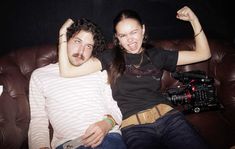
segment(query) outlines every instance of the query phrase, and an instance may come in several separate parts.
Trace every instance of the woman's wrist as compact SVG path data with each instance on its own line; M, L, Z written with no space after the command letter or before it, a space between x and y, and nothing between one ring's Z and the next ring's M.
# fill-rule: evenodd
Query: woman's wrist
M59 33L59 38L64 37L62 36L66 36L66 34L62 34L64 33L60 34Z
M201 34L203 30L202 27L199 32L194 35L194 38Z
M59 45L65 43L67 43L67 41L59 41Z
M59 37L59 44L66 43L67 41L67 39L66 34L60 34Z

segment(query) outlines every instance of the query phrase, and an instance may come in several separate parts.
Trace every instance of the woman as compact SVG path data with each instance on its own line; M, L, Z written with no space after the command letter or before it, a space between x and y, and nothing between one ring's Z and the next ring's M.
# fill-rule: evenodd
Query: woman
M177 11L177 18L185 21L189 21L194 31L195 43L195 51L169 51L152 48L147 48L144 46L145 38L145 26L137 13L131 10L123 10L116 16L113 22L114 32L114 42L117 46L117 49L104 51L98 59L94 58L78 68L69 64L66 53L66 47L62 47L59 52L61 75L65 77L70 77L77 76L93 72L97 70L104 69L108 70L109 79L112 89L113 97L117 102L120 109L123 115L123 120L121 128L123 137L129 149L181 148L193 148L197 149L208 148L206 144L192 127L185 119L182 113L173 109L171 105L160 92L160 86L163 69L171 72L175 71L177 65L183 65L197 62L209 59L211 55L207 39L204 33L197 17L189 7L186 6ZM60 34L66 34L66 29L73 20L68 20L61 29Z

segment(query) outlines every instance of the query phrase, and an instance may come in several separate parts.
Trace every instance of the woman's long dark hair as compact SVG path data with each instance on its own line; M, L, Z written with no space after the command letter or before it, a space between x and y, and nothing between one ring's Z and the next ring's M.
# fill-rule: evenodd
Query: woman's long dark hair
M134 11L129 9L125 9L125 10L120 11L116 17L114 18L113 23L113 30L114 34L113 37L113 41L115 48L115 56L113 61L108 71L108 76L109 82L112 86L113 85L116 83L117 78L123 74L125 70L125 58L124 60L125 49L120 45L118 40L116 36L115 37L116 31L116 27L119 22L125 19L129 19L128 18L136 20L142 27L143 23L142 20L140 17L137 12ZM144 40L148 38L147 37L145 34Z

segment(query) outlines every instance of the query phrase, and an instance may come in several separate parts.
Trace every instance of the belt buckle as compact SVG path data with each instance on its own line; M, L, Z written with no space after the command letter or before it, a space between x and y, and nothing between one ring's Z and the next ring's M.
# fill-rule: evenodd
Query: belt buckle
M148 109L140 112L138 112L137 116L141 124L152 123L156 120L156 116L151 109Z

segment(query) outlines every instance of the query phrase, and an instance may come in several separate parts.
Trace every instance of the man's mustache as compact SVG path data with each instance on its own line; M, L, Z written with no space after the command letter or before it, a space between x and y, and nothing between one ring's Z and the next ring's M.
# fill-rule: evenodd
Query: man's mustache
M76 53L71 56L76 57L83 59L82 60L86 59L85 58L82 54Z

